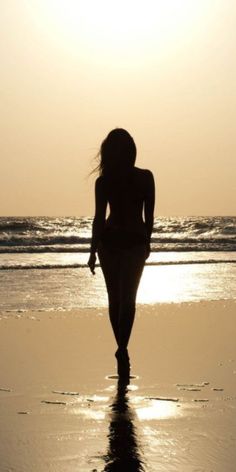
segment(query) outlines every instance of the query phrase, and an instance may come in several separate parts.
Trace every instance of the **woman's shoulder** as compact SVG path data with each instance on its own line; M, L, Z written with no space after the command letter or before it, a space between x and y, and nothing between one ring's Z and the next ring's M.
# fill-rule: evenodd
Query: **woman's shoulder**
M106 189L105 183L104 181L104 177L101 175L97 177L95 183L95 191L100 193L104 193Z
M141 179L146 181L147 180L153 179L153 175L151 171L148 169L144 169L136 167L134 167L134 171L136 176Z
M104 176L101 175L97 177L95 182L95 186L98 187L102 187L104 184Z

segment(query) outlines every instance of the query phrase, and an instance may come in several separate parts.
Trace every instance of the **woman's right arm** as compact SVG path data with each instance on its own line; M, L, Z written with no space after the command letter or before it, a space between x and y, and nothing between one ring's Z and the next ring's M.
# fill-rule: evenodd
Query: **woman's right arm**
M101 237L105 222L107 203L107 199L105 194L103 181L101 177L98 177L95 183L95 214L92 226L92 235L90 251L90 255L88 265L92 273L94 274L94 271L96 259L96 254L98 243Z

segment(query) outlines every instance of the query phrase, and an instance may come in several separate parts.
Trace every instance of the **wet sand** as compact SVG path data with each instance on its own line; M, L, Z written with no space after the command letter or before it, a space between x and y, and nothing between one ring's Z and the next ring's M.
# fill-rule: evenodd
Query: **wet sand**
M235 472L236 454L236 303L229 301L186 304L167 304L138 306L136 320L130 344L133 377L127 387L119 386L116 377L115 346L105 309L92 309L63 312L12 314L0 313L0 472L62 472L113 471L117 470L195 472Z

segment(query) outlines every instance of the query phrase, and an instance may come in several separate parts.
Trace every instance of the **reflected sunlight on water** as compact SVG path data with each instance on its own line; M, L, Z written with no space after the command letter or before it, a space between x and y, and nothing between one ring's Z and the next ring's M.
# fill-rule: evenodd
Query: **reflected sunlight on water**
M204 267L200 264L189 265L187 264L175 266L146 266L139 287L137 298L137 302L145 304L152 303L165 303L172 302L176 303L197 301L204 300L208 300L227 299L230 294L230 297L236 296L234 283L236 278L228 278L228 270L236 272L236 267L220 266L216 264L209 264Z
M181 265L145 266L138 291L137 296L137 303L142 304L169 303L195 302L205 300L213 300L232 299L236 298L235 282L236 274L236 264L221 265L217 264L183 264ZM92 278L88 273L84 282L83 290L85 306L91 306L95 303L94 298L94 289L96 292L96 305L102 307L107 306L107 297L104 280L100 268L96 268L96 275Z
M88 420L104 420L105 418L105 412L101 410L96 410L89 408L84 408L77 411L74 411L75 414L78 414Z
M139 420L141 421L146 420L151 420L168 419L172 417L176 417L182 414L179 406L169 401L159 400L148 400L148 405L146 400L146 406L139 406L139 405L135 407L135 411ZM140 399L136 399L140 404Z
M101 440L99 452L89 458L89 463L96 465L96 470L107 472L114 472L118 470L141 472L147 471L150 464L157 465L157 456L158 454L158 468L164 455L169 462L169 457L175 457L177 453L177 439L169 425L175 424L175 420L187 415L186 406L178 403L178 399L171 397L151 397L138 393L139 387L137 382L127 384L118 379L108 379L111 384L92 396L82 395L74 401L67 407L67 411L74 416L78 417L84 428L87 423L94 441ZM111 381L117 380L117 384ZM109 390L110 395L106 395Z
M137 303L144 304L167 303L173 303L192 302L206 300L217 300L231 298L236 298L235 284L236 270L236 266L232 264L225 265L213 264L204 265L200 264L184 264L182 265L145 266L138 291L137 296ZM93 279L94 284L96 284L96 301L101 306L107 306L107 296L104 281L100 269L97 269L96 275ZM87 303L91 303L91 295L88 282L86 288Z

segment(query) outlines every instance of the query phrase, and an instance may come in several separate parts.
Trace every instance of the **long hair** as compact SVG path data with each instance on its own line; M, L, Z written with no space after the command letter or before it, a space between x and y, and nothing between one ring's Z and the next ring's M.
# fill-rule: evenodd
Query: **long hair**
M129 133L124 129L120 128L116 128L109 132L109 133L102 143L100 149L99 153L100 161L97 169L100 175L113 178L119 177L127 174L134 166L137 152L135 143L133 139Z

